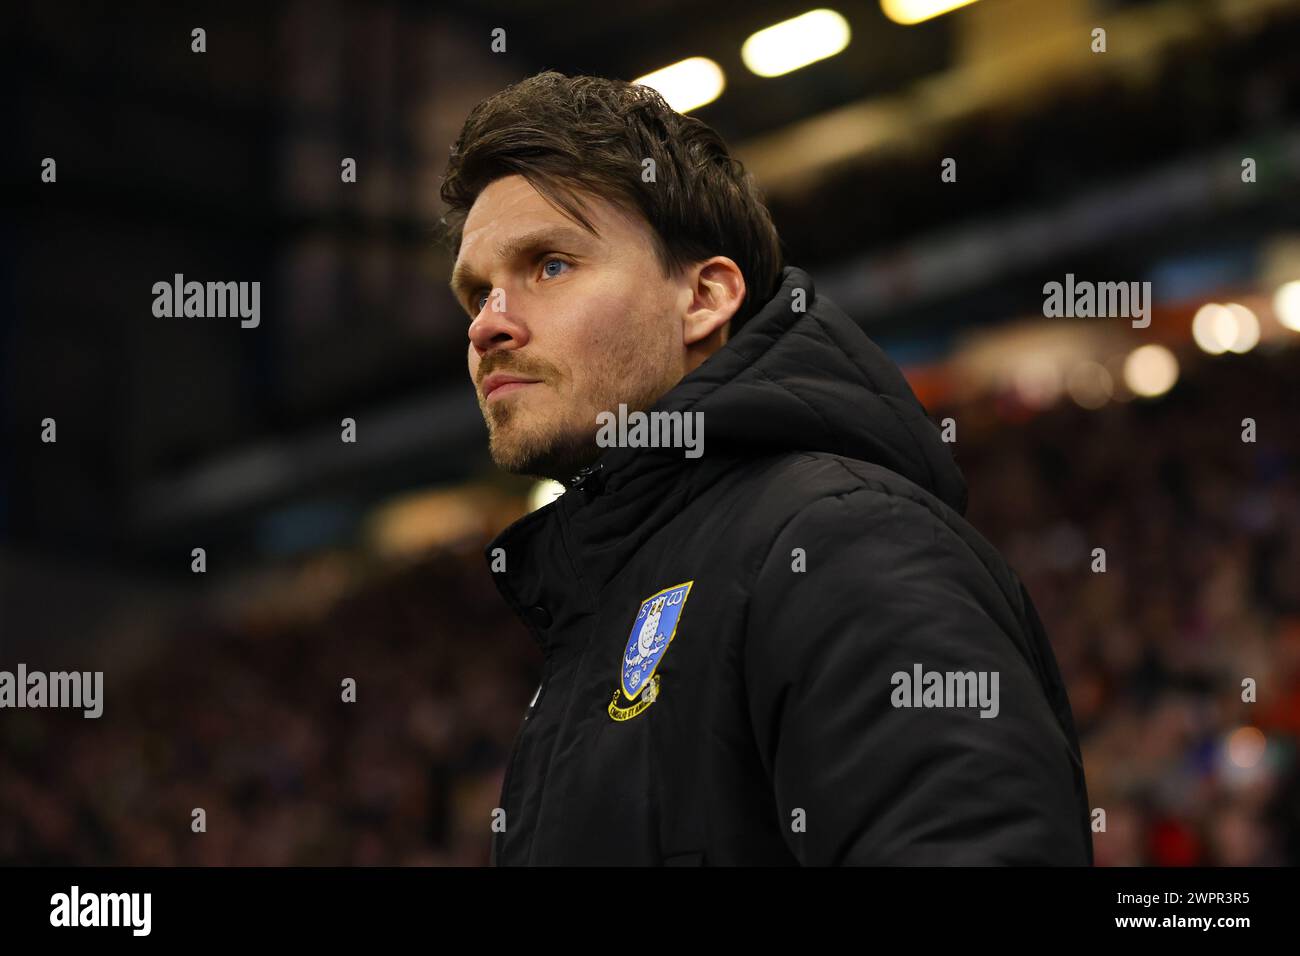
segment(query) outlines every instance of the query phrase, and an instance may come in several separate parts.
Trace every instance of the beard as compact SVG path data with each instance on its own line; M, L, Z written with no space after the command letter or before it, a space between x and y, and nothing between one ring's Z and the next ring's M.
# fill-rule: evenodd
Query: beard
M596 443L599 411L616 411L620 403L626 404L629 411L646 410L652 407L672 385L662 381L642 383L639 387L630 388L626 380L604 382L599 390L601 396L587 405L586 411L576 411L548 381L539 386L552 391L551 408L559 407L559 413L543 408L530 408L528 403L535 397L522 393L517 397L501 399L490 406L479 400L489 431L489 453L497 467L514 474L551 479L564 483L581 469L595 462L606 450ZM534 404L546 404L543 396Z
M595 442L596 427L593 414L591 427L587 428L572 422L545 421L540 423L529 420L529 412L513 407L501 407L485 412L489 430L489 452L496 466L510 473L540 478L547 478L564 483L579 470L595 461L602 450ZM510 404L510 399L500 401L503 406Z

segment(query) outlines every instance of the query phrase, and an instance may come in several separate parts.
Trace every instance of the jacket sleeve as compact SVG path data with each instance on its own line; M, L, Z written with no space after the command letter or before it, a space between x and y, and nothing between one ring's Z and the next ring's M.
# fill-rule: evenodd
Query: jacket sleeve
M763 764L774 789L779 826L792 853L804 865L904 865L1087 864L1091 857L1078 755L1052 710L1034 666L1026 656L1023 623L996 576L1014 577L1004 565L995 572L967 540L923 504L872 487L811 502L778 531L757 573L747 615L743 658L750 716ZM984 695L974 692L962 707L956 692L976 686L948 674L984 676ZM937 692L930 671L945 675ZM807 567L800 571L797 549L803 549Z

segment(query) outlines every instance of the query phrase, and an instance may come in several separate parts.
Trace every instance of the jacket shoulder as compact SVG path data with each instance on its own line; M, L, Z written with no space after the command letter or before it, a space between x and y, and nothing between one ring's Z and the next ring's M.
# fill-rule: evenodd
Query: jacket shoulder
M777 457L769 465L749 507L741 509L751 566L747 592L753 594L763 567L783 555L786 565L791 558L782 549L795 538L828 550L841 543L877 566L893 566L897 561L920 559L933 574L958 576L986 606L1004 608L996 616L1004 621L1009 636L1044 679L1050 679L1051 669L1042 658L1047 638L1022 582L997 549L958 512L923 487L884 466L830 453L802 452Z
M969 551L970 558L980 563L1018 614L1023 614L1020 583L997 550L958 512L933 493L900 474L885 467L858 459L825 452L798 452L773 458L748 511L756 531L768 534L768 544L773 544L784 527L812 506L829 498L840 498L855 520L826 529L830 533L852 536L866 533L875 519L886 512L899 511L936 535L955 535Z
M1079 752L1078 739L1064 686L1045 630L1026 587L998 550L957 511L921 486L883 466L829 453L812 452L786 455L772 463L770 476L757 491L753 514L772 518L758 522L767 541L755 543L756 561L746 591L752 596L771 590L762 579L764 571L790 567L789 547L801 541L830 553L838 549L855 556L856 574L878 570L886 576L921 573L951 580L953 588L971 597L970 607L981 607L1032 669L1077 760Z
M802 863L1034 863L1091 861L1082 764L1060 678L1029 600L1005 562L955 511L907 480L868 465L811 456L773 468L771 485L797 476L801 490L786 504L755 576L750 581L742 644L743 676L755 739L784 816L799 809L821 823L786 841ZM913 692L897 695L899 675L921 683L920 670L947 681L987 679L991 692L982 711L959 693L921 705ZM1018 781L1014 796L1004 791L1007 778Z

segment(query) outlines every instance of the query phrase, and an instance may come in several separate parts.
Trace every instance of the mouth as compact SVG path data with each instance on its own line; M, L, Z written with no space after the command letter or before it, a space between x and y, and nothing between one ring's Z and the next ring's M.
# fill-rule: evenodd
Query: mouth
M516 391L538 383L530 382L511 382L496 387L488 393L487 400L498 398Z
M508 381L498 384L490 384L485 392L484 401L490 401L497 400L505 396L523 389L541 383L534 381Z

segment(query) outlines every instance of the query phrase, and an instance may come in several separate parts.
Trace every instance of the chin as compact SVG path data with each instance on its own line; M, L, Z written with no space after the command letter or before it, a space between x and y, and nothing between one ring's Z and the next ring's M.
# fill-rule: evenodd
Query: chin
M539 443L519 441L503 436L501 441L493 440L490 444L490 454L496 466L510 473L556 480L563 482L595 457L589 451L594 448L595 434L593 428L592 434L585 436L552 436L551 440Z

